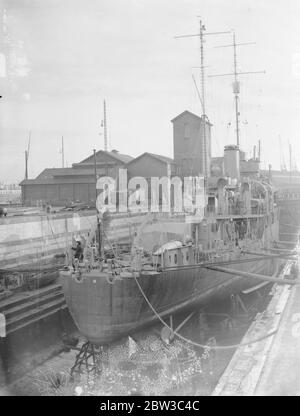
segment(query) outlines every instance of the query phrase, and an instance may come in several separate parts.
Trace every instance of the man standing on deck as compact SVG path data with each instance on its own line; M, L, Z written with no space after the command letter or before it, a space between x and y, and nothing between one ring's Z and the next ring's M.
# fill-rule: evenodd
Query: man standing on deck
M4 208L0 206L0 217L4 217L2 216L6 217L7 215L7 210L4 206Z
M74 258L79 260L80 262L83 258L83 250L81 244L81 242L79 241L77 241L77 245L76 248L72 247L72 251L73 250L75 251Z

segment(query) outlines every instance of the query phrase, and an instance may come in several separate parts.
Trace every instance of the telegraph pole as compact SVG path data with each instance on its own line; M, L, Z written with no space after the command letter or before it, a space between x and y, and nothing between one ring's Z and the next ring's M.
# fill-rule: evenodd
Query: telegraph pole
M233 47L234 57L234 73L230 73L213 75L208 76L211 77L234 76L233 89L234 96L235 100L235 108L236 130L236 141L238 148L240 145L240 119L239 104L240 84L238 79L238 75L255 74L265 73L265 71L258 71L238 72L237 50L237 46L242 46L255 44L255 42L240 43L236 43L235 31L233 34L233 43L229 45L225 45L216 47L217 48Z
M200 38L200 59L201 81L201 87L202 97L201 102L202 110L203 130L203 144L204 164L203 162L204 168L204 175L205 181L208 177L207 156L207 148L206 127L206 123L208 120L206 113L205 87L205 72L204 49L204 41L205 43L204 37L210 35L218 35L231 33L230 31L220 32L213 32L207 33L205 26L200 19L200 27L199 34L183 35L175 36L175 39L181 38L198 37Z

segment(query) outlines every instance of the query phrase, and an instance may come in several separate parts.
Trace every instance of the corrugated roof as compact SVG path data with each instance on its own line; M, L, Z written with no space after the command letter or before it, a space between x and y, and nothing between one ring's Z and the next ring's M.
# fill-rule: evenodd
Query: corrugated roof
M76 180L71 177L61 178L55 177L42 179L36 178L38 179L33 179L23 180L20 184L20 186L29 185L50 185L71 184L76 183L81 184L86 184L90 183L94 184L95 183L95 179L91 176L87 176L83 178L81 177L77 177Z
M84 169L64 168L47 168L38 175L35 180L44 180L62 176L94 176L94 170L92 169Z
M171 158L161 155L157 154L149 153L147 153L154 157L166 163L175 163L175 161Z
M64 176L68 178L74 177L85 176L81 179L76 177L76 182L94 182L94 168L89 169L89 165L93 164L93 154L79 163L76 163L76 168L72 167L68 168L46 168L34 179L23 180L19 185L42 184L52 184L63 183L63 179L60 179L60 182L57 182L58 178ZM106 154L113 159L126 164L134 158L128 155L122 154L116 151L106 152L100 149L96 154L102 153ZM92 158L91 163L84 164L84 162ZM88 168L80 168L80 164L86 165ZM99 163L97 163L97 168L98 167Z
M125 163L127 163L134 159L132 156L120 153L115 151L111 151L110 153L109 151L110 155L112 155Z
M114 151L110 151L98 150L100 151L96 152L96 158L97 156L97 155L102 154L107 155L121 162L126 164L127 163L134 159L134 158L128 155L122 154L115 150ZM86 158L77 164L78 166L79 164L87 162L90 158L91 160L91 164L93 161L94 155L90 155L90 156Z
M50 178L59 174L60 175L64 175L73 170L71 169L73 168L46 168L35 178L38 179L45 179Z
M137 160L144 156L146 156L148 155L159 160L164 163L168 163L173 164L176 162L174 160L168 157L162 155L150 153L148 152L146 152L142 154L129 162L128 164L133 163Z
M22 185L26 185L35 184L35 181L37 180L33 179L27 179L22 180L19 184L20 186Z
M68 171L64 172L54 172L53 176L57 177L64 176L95 176L95 172L94 169L84 169L76 168L72 168Z

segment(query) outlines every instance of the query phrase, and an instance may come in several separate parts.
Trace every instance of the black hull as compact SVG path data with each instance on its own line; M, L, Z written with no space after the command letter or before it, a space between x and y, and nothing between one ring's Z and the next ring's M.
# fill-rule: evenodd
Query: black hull
M106 345L143 327L159 319L150 308L133 277L124 277L120 280L116 280L113 284L109 283L105 274L95 270L88 273L83 273L83 280L79 282L68 272L61 272L61 280L67 303L71 314L81 333L91 342L97 345ZM140 274L137 279L147 298L157 313L162 317L175 313L186 308L197 306L204 306L213 300L225 298L231 294L256 285L261 282L256 279L244 278L202 268L193 268L186 270L171 270L153 275ZM252 273L270 275L274 274L277 266L273 260L263 260L230 265L231 268ZM237 250L219 259L219 261L251 257L241 253Z

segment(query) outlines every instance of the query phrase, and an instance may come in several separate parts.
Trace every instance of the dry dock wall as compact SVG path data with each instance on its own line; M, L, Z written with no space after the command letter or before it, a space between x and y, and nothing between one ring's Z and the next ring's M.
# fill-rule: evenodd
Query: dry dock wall
M49 258L56 254L64 252L66 247L72 240L73 236L80 232L87 233L95 219L93 215L75 215L70 216L64 215L40 215L5 218L0 220L0 268L9 268Z
M0 219L0 269L5 269L49 259L56 254L65 253L67 248L72 243L72 239L81 236L87 236L90 231L95 228L96 216L94 212L88 212L41 215L37 214L3 218ZM190 233L190 226L181 217L171 219L163 214L157 214L164 218L163 227L161 222L153 218L148 221L144 212L125 214L112 214L104 224L104 244L108 247L117 242L131 243L141 226L143 230L143 246L147 249L152 249L154 244L163 244L168 241L177 239Z
M96 223L96 217L94 212L81 212L79 213L49 214L49 215L44 214L26 215L18 217L9 217L0 219L0 269L6 269L18 266L49 259L56 254L60 254L65 252L67 247L72 243L72 239L81 236L87 236ZM117 214L112 216L107 229L106 236L107 240L112 243L118 241L124 241L129 242L146 216L139 214L121 215Z

